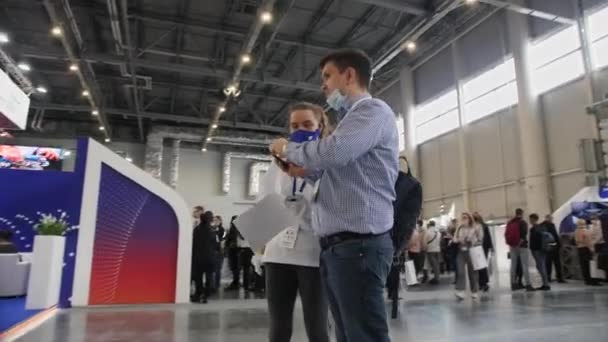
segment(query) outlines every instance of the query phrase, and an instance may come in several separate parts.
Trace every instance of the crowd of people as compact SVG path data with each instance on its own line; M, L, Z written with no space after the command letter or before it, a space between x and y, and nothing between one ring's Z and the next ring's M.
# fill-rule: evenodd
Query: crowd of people
M438 228L435 220L428 221L425 228L423 221L419 221L406 249L407 257L414 265L418 283L413 286L421 284L438 285L442 274L453 273L453 282L456 286L456 297L461 300L465 298L466 278L468 278L473 299L479 298L479 291L488 292L490 280L488 268L474 269L470 252L471 247L481 246L487 261L495 251L490 229L478 212L471 214L463 213L459 220L454 219L445 227ZM541 222L538 214L531 213L526 221L523 209L517 209L513 218L507 222L504 239L509 249L508 256L511 262L510 273L511 287L512 291L525 290L529 292L551 290L550 284L553 280L553 272L558 283L566 283L562 269L561 254L563 242L550 214ZM586 285L591 286L600 286L605 279L593 278L590 265L594 262L594 268L608 271L608 246L604 238L608 225L603 223L596 214L588 220L578 219L577 229L572 239L577 248L581 274ZM529 254L533 258L542 283L540 287L533 287L529 272ZM429 281L430 271L433 276Z
M256 274L252 262L254 253L247 242L240 233L234 223L237 217L233 216L228 230L224 229L222 216L216 216L210 211L205 211L204 206L195 206L192 213L194 222L191 269L191 278L194 288L191 298L191 302L207 303L209 296L218 292L220 288L224 264L227 258L229 268L232 274L232 281L224 290L229 291L235 291L243 288L247 292L251 291L264 292L263 274Z

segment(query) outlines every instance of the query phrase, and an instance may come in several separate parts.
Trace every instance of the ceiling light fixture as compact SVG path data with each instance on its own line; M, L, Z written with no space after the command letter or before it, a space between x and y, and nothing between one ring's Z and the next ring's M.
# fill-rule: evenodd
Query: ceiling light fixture
M207 151L207 148L201 148L203 149L200 151L205 152Z
M220 114L221 113L224 113L226 110L227 109L223 106L222 105L219 109Z
M22 70L27 72L32 70L31 69L31 68L29 64L25 63L19 63L18 66L18 68Z
M94 110L90 113L94 116L98 116L99 115L99 111L98 110Z
M110 143L111 141L111 139L110 138L106 138L105 141L106 143Z
M70 71L77 71L79 70L78 65L74 64L71 64L69 68Z
M104 126L100 126L99 129L101 131L105 131L105 127Z
M62 35L62 31L61 27L57 26L54 26L51 31L52 35L58 37Z
M405 43L405 48L410 52L414 52L417 48L417 47L416 43L412 41L409 41Z
M251 56L248 54L244 54L241 58L242 63L245 64L249 64L251 61Z
M465 3L468 5L472 5L477 3L479 1L477 0L465 0Z
M84 97L88 97L90 95L89 91L85 90L82 92L82 96Z
M36 91L39 93L45 94L47 93L47 89L44 87L40 86L36 88Z
M0 32L0 44L10 43L10 39L8 35L9 34L3 33L5 32Z
M130 163L134 162L133 161L132 158L128 157L127 157L124 159Z
M261 14L260 18L263 23L268 24L272 22L273 17L271 12L269 11L265 11Z
M227 96L231 96L236 97L240 96L241 92L238 88L238 86L234 84L231 85L224 89L224 94Z
M211 136L210 138L209 136L206 140L207 142L211 142L212 140Z
M218 128L218 124L213 124L212 127L213 129L217 129Z

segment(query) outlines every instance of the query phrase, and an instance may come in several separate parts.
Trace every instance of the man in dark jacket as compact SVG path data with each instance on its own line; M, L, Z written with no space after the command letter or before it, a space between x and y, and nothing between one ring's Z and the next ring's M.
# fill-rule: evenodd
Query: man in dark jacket
M562 245L561 243L561 239L557 231L555 224L553 223L553 219L551 215L546 215L545 220L542 224L546 232L550 233L553 237L556 244L556 247L548 251L546 261L546 266L548 278L550 283L552 280L552 270L554 264L555 270L556 276L558 283L566 283L563 277L560 253Z
M546 291L550 290L546 267L546 257L548 249L545 247L544 234L546 233L545 226L538 224L539 216L533 213L529 216L530 224L533 226L530 230L530 249L535 260L537 269L541 277L543 284L541 287L536 290Z
M229 267L233 274L233 282L224 290L238 290L240 287L240 270L242 269L241 260L241 248L239 248L239 239L243 239L241 235L234 223L238 216L233 216L231 220L230 227L226 235L225 242L225 246L226 252L228 259Z
M489 257L490 251L494 250L491 233L488 226L485 222L481 215L477 212L473 213L473 218L476 223L482 226L483 232L483 239L482 246L486 259ZM489 292L489 271L487 267L478 271L479 277L479 288L484 292Z
M192 279L195 285L195 292L190 301L196 302L200 301L206 303L209 296L213 288L213 276L215 268L216 260L219 255L220 249L217 241L216 234L212 231L211 224L213 220L213 213L208 211L202 215L200 224L194 229L193 234L192 263ZM205 284L203 288L203 274L205 277Z
M529 267L528 258L528 226L523 217L524 213L523 209L516 209L515 217L509 221L505 235L506 238L509 232L509 227L512 225L519 228L519 242L514 245L510 245L511 269L511 278L512 290L518 290L523 289L516 283L517 273L517 265L521 263L525 284L525 289L530 292L535 290L531 285L531 283L528 268ZM507 246L509 242L507 238Z

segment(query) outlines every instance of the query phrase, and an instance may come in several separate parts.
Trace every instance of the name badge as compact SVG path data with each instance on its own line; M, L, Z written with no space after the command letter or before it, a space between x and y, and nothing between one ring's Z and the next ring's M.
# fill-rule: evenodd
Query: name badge
M282 235L281 244L283 248L291 249L295 248L295 245L297 240L298 232L299 228L290 227L286 229L285 229Z

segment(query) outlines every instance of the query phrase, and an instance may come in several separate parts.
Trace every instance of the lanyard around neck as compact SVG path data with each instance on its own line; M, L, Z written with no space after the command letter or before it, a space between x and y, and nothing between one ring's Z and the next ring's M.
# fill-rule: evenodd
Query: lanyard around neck
M297 187L297 178L294 177L293 182L292 190L292 194L295 198ZM303 181L302 185L300 187L299 192L302 193L306 185L306 181Z

